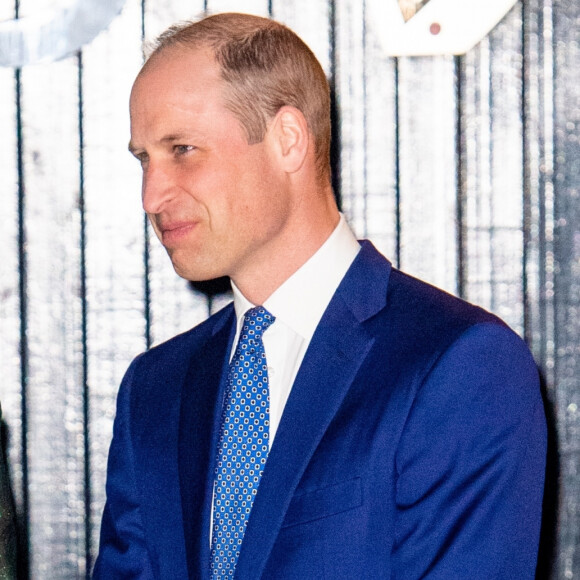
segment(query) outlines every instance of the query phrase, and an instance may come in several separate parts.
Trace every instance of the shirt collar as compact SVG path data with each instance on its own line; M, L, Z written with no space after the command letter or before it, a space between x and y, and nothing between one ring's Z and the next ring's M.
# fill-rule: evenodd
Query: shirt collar
M280 321L284 323L309 342L323 314L338 286L358 253L360 246L341 213L340 221L329 237L313 256L280 286L265 302L263 306ZM239 325L246 311L255 305L249 302L232 281L236 317Z

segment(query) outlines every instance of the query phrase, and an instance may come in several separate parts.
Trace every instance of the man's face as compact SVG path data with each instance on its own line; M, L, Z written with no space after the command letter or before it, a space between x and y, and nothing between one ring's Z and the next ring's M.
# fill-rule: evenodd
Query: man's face
M141 162L143 170L142 201L154 229L166 249L178 274L190 280L204 280L226 275L236 278L253 269L259 261L270 266L275 258L276 241L286 225L290 201L284 190L283 173L277 167L272 140L267 135L262 143L248 145L244 130L236 118L223 104L223 93L225 86L213 57L205 50L188 51L171 47L155 58L136 80L131 97L131 151Z

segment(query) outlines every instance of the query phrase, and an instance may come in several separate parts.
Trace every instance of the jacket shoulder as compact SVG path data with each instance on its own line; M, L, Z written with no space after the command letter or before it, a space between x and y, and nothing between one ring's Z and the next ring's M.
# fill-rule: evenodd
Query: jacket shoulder
M183 353L190 356L203 346L217 331L229 322L230 318L233 314L233 303L230 303L207 319L191 329L173 337L142 354L139 358L143 361L152 363L158 360L164 360L173 358Z
M470 335L474 332L484 337L501 336L516 347L527 350L521 338L498 317L478 306L474 305L400 271L393 268L390 277L387 293L386 306L375 322L378 334L386 341L399 358L408 362L412 360L414 365L429 366L462 337Z
M397 269L392 269L387 296L387 307L393 316L402 315L409 321L420 325L422 321L430 326L433 332L445 328L449 330L456 329L459 333L476 324L487 323L494 324L507 328L506 324L500 318L480 307L470 303L428 283L413 277Z

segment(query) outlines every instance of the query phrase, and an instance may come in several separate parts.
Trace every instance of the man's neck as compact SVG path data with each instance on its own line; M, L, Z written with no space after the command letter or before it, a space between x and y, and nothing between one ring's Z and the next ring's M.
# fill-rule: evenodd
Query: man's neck
M256 305L261 305L289 278L316 253L330 236L338 224L340 216L337 210L334 214L328 216L325 222L318 222L311 231L305 231L301 234L296 234L291 241L284 242L280 251L271 258L258 261L259 265L251 271L245 270L241 276L232 276L232 280L243 295L251 302Z

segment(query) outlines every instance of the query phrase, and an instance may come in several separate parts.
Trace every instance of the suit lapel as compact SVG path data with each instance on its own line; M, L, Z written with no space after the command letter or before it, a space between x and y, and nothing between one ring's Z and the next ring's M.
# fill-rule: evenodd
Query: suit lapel
M216 326L214 332L205 346L192 360L183 387L179 442L179 468L185 537L189 575L190 579L207 579L209 567L209 518L211 506L211 487L213 483L213 470L212 465L219 426L221 406L219 402L223 394L223 383L222 378L227 370L227 354L231 347L235 326L235 317L232 310Z
M314 335L293 386L264 471L248 524L236 570L236 578L260 578L280 529L293 494L318 444L336 413L373 344L375 338L364 328L364 322L385 306L387 284L391 265L370 244L364 245L328 307Z

